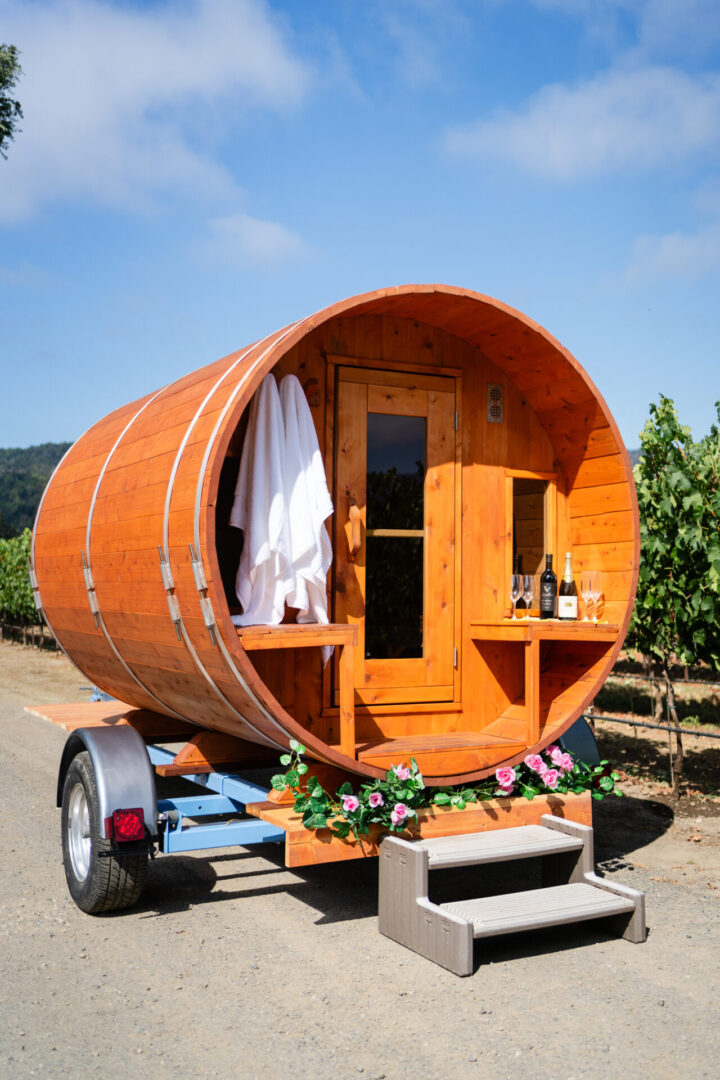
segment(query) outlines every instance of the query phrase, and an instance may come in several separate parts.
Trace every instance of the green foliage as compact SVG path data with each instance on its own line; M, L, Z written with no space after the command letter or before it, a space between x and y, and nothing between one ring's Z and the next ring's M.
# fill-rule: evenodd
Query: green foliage
M0 539L0 620L16 625L27 625L39 623L39 617L36 609L30 584L28 568L31 546L31 533L29 529L25 529L21 536L8 539Z
M309 767L301 760L306 748L292 739L290 754L283 755L279 761L288 768L286 772L272 777L271 786L278 791L294 789L294 810L302 815L303 826L313 830L329 828L333 835L345 840L351 833L358 839L369 834L373 824L393 833L407 832L416 825L418 811L433 806L464 809L467 804L517 794L531 800L538 794L579 794L589 790L595 800L609 794L622 794L615 786L619 776L605 760L593 767L577 761L554 746L544 751L544 755L530 755L524 763L511 769L498 769L496 774L473 786L427 789L416 761L394 766L386 773L385 779L363 783L356 793L347 781L332 795L324 790L318 778L312 775L303 781Z
M636 604L627 644L668 668L674 655L681 664L708 663L716 669L720 667L720 429L714 424L708 437L695 444L688 428L680 424L673 401L661 395L659 404L650 406L651 415L641 435L642 456L634 471L639 503L641 530L641 563ZM720 401L716 405L720 421Z
M22 449L0 449L0 537L16 536L28 527L32 527L39 502L48 480L57 463L69 447L70 443L46 443Z
M11 94L22 71L19 61L19 51L15 46L3 44L0 47L0 154L3 158L7 158L6 147L8 142L14 139L18 121L23 117L21 105Z

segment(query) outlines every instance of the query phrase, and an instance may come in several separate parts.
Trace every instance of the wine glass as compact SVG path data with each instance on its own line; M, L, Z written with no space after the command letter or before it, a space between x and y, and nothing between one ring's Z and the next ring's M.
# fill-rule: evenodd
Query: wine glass
M592 577L592 596L594 611L593 621L598 623L598 603L599 599L602 594L602 576L600 571L594 571Z
M587 570L583 570L581 576L581 593L585 606L585 613L583 621L590 621L588 612L593 596L593 580L594 576L592 571Z
M531 574L523 575L523 598L526 604L526 608L528 616L532 605L532 601L535 595L535 577Z
M516 620L516 604L523 590L523 580L521 575L515 574L511 575L510 591L512 606L512 618Z

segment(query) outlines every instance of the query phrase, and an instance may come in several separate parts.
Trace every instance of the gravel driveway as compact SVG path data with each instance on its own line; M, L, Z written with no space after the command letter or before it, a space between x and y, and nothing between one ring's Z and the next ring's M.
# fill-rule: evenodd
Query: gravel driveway
M54 785L65 732L23 711L24 704L88 699L83 680L63 658L0 642L0 731L3 753L0 829L0 1075L12 1080L30 1077L73 1078L253 1078L292 1075L319 1080L358 1077L415 1080L457 1077L609 1078L707 1078L717 1076L720 1038L716 1016L719 984L717 932L720 894L720 819L676 820L666 806L634 798L607 800L596 806L596 851L601 873L647 891L648 942L639 946L608 937L596 923L484 942L473 977L459 979L381 936L377 930L377 868L373 860L288 872L274 845L155 859L141 904L130 912L96 917L81 914L68 897L62 866ZM443 882L448 889L467 887L467 874Z

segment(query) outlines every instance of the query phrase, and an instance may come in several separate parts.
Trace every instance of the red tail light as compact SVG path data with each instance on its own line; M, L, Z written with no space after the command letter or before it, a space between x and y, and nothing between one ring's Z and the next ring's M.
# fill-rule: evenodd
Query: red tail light
M114 810L112 817L112 830L114 838L118 842L143 840L145 836L144 814L142 808Z

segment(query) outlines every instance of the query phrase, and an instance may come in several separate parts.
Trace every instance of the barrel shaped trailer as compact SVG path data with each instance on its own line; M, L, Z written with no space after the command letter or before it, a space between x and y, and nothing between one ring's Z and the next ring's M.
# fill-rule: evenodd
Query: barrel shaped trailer
M88 430L68 451L46 487L33 534L31 575L36 601L59 644L86 677L117 701L102 724L80 726L66 743L59 778L66 870L73 897L87 911L123 906L137 898L152 843L167 851L282 839L288 824L249 770L268 765L298 739L328 783L341 777L368 780L413 757L430 785L470 784L559 740L592 700L618 655L631 617L639 564L639 523L631 466L615 422L595 386L571 354L540 326L497 300L464 289L437 285L410 285L374 291L334 304L112 413ZM315 424L335 509L329 525L334 557L328 584L329 625L302 623L237 627L234 584L243 535L227 523L253 394L269 372L299 377ZM575 571L602 571L596 622L510 618L508 582L518 554L527 573L540 573L544 553L572 551ZM200 796L156 801L155 773L190 777L203 786ZM256 817L233 820L221 832L202 815L237 814L249 806ZM321 648L335 645L333 660L323 667Z

